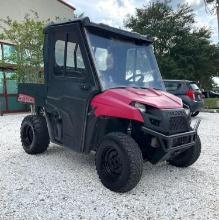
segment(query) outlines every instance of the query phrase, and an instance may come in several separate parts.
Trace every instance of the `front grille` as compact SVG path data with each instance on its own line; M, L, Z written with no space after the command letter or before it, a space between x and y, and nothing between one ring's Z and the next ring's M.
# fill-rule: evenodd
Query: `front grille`
M187 125L187 120L185 116L174 116L176 117L171 117L169 120L169 128L171 132L174 131L186 131L188 126Z
M173 139L173 147L174 147L185 144L190 143L190 137L186 136L184 137L182 137Z

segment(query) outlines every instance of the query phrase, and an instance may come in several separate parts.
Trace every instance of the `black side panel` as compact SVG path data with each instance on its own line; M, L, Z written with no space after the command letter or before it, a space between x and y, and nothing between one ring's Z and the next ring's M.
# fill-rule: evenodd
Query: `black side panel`
M18 94L22 94L34 97L35 98L35 102L36 106L44 106L45 104L45 100L47 92L47 88L45 84L37 84L25 83L22 83L18 84Z
M104 136L109 133L114 132L118 132L127 133L128 131L128 127L130 123L130 121L125 119L118 118L104 117L96 117L91 109L90 108L90 112L88 114L87 124L86 131L86 136L85 140L86 140L84 152L88 153L92 150L96 150Z

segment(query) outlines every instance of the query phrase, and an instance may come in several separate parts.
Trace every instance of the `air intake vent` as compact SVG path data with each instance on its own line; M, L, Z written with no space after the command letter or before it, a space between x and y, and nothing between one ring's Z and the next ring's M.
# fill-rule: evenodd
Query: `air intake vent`
M187 121L185 116L174 116L176 117L171 117L169 123L169 129L172 131L186 131L188 126L187 125Z
M168 112L168 114L170 117L173 116L186 116L186 112L184 110L180 110L178 111L172 111Z

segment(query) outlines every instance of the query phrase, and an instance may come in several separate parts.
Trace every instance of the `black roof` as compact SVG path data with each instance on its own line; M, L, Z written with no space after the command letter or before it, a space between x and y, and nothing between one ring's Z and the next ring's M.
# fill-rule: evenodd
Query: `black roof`
M119 35L119 36L131 39L133 39L146 42L148 43L152 43L152 40L147 38L147 37L138 33L132 32L112 27L101 23L99 24L91 22L89 18L87 17L82 17L84 18L79 18L65 22L57 23L51 23L46 26L44 30L44 33L47 33L50 28L57 26L62 26L67 24L76 23L81 23L82 26L87 27L92 30L95 30L101 32L107 32L113 34Z
M179 80L167 79L162 80L165 82L184 82L193 83L197 83L195 81L187 80Z

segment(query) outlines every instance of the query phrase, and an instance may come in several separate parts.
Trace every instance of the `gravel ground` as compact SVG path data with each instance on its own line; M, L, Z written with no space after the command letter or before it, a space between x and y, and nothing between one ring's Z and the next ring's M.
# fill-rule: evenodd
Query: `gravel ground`
M173 167L165 163L161 163L157 165L145 164L142 178L138 186L130 192L125 194L117 194L106 189L99 181L95 170L94 155L82 155L74 152L68 149L51 144L47 152L43 154L35 156L27 155L22 149L19 138L19 129L21 120L25 115L21 114L17 115L7 115L0 118L0 219L6 219L10 220L17 219L73 219L191 219L219 219L219 114L201 113L199 117L202 119L199 132L202 143L202 153L198 161L191 167L184 169Z

